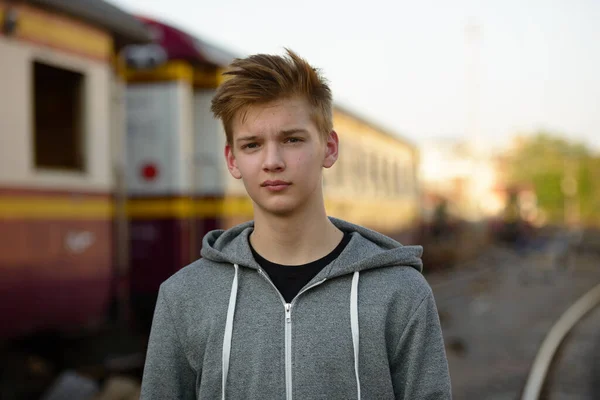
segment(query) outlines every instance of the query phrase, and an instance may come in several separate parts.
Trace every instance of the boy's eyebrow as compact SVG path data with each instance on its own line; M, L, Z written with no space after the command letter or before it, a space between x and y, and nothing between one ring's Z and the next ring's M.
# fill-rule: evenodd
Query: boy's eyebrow
M305 129L301 128L293 128L291 129L283 130L279 132L280 135L285 137L288 136L300 133L307 133L309 132ZM251 141L253 141L258 140L258 136L254 135L250 135L252 136L246 136L240 137L236 139L236 142Z
M257 140L257 136L253 135L254 136L244 136L236 139L236 142L248 141L252 141Z
M279 131L282 136L288 136L299 133L307 133L307 130L302 128L295 128L291 129Z

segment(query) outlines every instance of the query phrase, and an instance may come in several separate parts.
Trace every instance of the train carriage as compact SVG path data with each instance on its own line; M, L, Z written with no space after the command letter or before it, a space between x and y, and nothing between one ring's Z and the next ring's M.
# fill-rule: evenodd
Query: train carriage
M147 46L130 46L123 54L127 82L126 101L127 125L126 178L130 231L130 284L132 304L136 315L145 324L150 323L158 286L180 268L198 257L200 240L207 231L223 226L224 210L231 202L226 203L224 199L235 192L238 183L228 179L220 156L225 141L221 126L210 115L210 101L221 79L221 68L233 60L233 56L209 45L173 27L147 18L141 19L155 36L155 43ZM230 215L244 218L246 210L233 210Z
M74 330L92 325L105 318L112 291L115 262L115 196L116 181L113 168L113 149L118 148L117 139L124 129L119 129L118 79L113 61L120 48L126 44L147 42L150 38L144 26L131 16L102 1L53 0L20 2L0 0L0 144L0 286L0 338L10 338L50 330Z
M335 165L324 172L326 207L329 214L359 224L386 234L406 244L414 242L420 214L419 197L419 187L416 173L419 159L415 145L405 139L337 104L334 108L334 126L340 137L340 155Z

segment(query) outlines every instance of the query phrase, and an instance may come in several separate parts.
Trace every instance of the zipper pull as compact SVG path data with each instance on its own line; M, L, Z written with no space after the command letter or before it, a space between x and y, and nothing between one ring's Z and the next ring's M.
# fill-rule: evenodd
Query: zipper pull
M285 303L285 310L286 318L286 322L289 323L291 322L291 304L287 303L286 305Z

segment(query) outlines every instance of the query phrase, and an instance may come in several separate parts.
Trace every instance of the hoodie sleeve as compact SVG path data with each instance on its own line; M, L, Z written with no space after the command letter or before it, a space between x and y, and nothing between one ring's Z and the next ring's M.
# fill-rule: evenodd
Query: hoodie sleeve
M428 400L451 399L451 385L448 366L439 318L433 295L429 287L428 293L418 306L406 326L399 340L391 368L395 397L397 399L415 399Z
M141 388L141 400L175 399L182 400L195 399L196 373L189 363L176 329L162 286L158 295L148 346Z

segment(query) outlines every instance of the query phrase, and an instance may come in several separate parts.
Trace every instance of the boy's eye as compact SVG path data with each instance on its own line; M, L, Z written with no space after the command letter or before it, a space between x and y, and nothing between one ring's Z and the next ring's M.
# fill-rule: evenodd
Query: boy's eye
M299 138L291 137L286 139L287 142L294 143L301 142L301 139Z
M248 143L242 146L242 149L246 149L246 148L250 149L254 149L254 148L258 147L258 143L250 142L252 143Z

